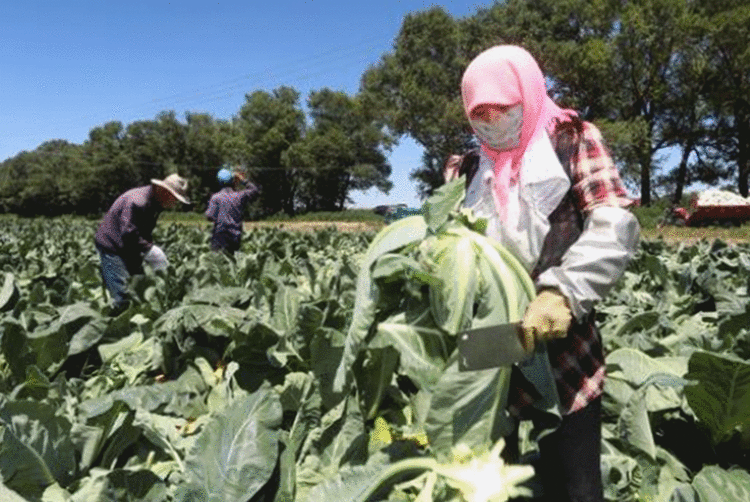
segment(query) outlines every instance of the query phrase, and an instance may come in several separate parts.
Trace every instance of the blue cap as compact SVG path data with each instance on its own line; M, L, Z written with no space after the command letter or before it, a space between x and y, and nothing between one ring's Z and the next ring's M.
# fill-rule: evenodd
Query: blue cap
M223 168L218 171L217 175L217 179L221 185L226 185L231 183L233 176L232 172L228 168Z

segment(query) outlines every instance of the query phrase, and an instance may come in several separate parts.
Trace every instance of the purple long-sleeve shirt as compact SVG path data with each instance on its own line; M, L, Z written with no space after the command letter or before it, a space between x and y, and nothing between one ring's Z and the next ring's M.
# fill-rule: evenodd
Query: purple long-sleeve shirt
M95 242L102 249L118 255L125 261L129 268L140 265L142 255L148 251L153 244L152 233L162 208L156 199L153 186L149 185L131 189L119 196L112 205L101 222L95 235Z
M245 206L253 196L257 194L258 190L256 186L248 182L245 189L239 191L235 191L230 187L225 187L211 197L205 214L206 218L214 223L214 233L228 233L237 238L241 237L242 231L243 215Z

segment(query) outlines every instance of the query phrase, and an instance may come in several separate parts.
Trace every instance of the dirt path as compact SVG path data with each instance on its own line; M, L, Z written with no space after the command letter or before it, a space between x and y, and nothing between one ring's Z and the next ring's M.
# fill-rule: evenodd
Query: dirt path
M675 244L679 243L692 244L702 241L712 242L718 239L730 244L745 244L750 242L750 230L746 226L739 228L697 228L668 226L663 228L642 230L641 240L654 240L661 239L670 244ZM352 232L377 231L384 227L384 223L374 222L311 221L265 222L245 222L244 227L248 232L256 228L274 228L294 232L306 232L322 230L333 227L342 232ZM200 225L208 230L211 225L205 222L200 222Z
M323 221L295 221L293 222L246 222L244 228L249 231L256 228L276 228L281 230L307 232L321 230L333 227L342 232L360 232L365 231L378 230L383 227L383 224L372 222L345 222Z
M642 233L642 239L650 240L661 239L668 243L672 244L679 243L692 244L702 241L712 242L718 239L730 244L749 243L747 228L702 228L666 226L662 228L645 230Z

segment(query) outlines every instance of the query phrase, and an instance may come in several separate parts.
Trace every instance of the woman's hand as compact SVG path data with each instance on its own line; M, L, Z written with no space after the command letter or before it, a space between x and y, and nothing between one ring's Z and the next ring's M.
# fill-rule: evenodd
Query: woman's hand
M521 324L523 335L522 343L527 352L533 352L537 342L542 342L554 339L565 338L572 322L573 316L567 300L557 289L544 289L537 296L528 306Z

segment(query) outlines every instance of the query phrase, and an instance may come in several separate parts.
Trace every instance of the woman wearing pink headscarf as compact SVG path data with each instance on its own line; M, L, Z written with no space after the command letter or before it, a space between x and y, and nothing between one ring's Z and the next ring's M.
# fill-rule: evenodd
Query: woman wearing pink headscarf
M478 168L468 181L465 205L489 220L488 234L502 243L526 266L539 292L527 309L522 324L525 348L538 354L546 353L554 380L552 387L537 384L539 376L519 365L513 372L510 407L516 415L534 417L536 403L550 397L542 394L553 392L561 418L559 427L539 440L541 459L537 469L548 496L556 501L603 500L600 466L601 420L601 397L604 379L604 359L601 339L594 323L594 304L603 298L622 274L637 248L639 227L636 219L626 208L632 203L596 126L580 120L576 112L559 108L547 95L545 81L537 62L524 48L506 45L493 47L479 54L466 68L461 84L464 109L481 147Z

